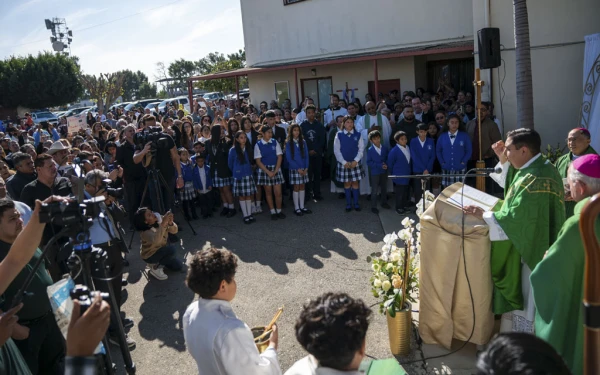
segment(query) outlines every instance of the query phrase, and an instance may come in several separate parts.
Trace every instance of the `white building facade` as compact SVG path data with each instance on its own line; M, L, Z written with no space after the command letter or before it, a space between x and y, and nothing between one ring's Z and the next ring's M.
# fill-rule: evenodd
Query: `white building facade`
M495 69L481 71L484 82L483 98L494 102L496 116L504 118L504 132L516 128L516 92L512 2L499 0L425 0L409 2L392 0L240 0L248 68L212 75L203 79L247 76L252 104L264 101L290 99L295 106L308 96L313 98L318 107L325 108L329 102L329 94L336 93L342 97L346 89L351 89L364 105L365 93L388 92L392 89L415 92L418 87L435 93L440 77L448 79L456 91L463 90L473 92L473 70L478 66L477 49L477 30L486 27L500 28L503 65ZM600 2L596 0L528 0L536 129L542 134L544 144L564 143L569 129L577 127L582 97L584 35L600 32L597 17L600 13Z

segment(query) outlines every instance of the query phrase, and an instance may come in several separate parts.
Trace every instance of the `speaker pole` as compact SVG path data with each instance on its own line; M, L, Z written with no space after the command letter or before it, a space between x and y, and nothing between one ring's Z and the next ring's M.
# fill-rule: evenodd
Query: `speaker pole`
M485 168L485 163L482 157L482 149L481 145L482 139L481 120L481 99L482 85L483 87L485 82L481 81L480 70L479 68L475 68L475 80L473 84L475 87L476 92L477 112L477 120L479 143L479 158L476 163L476 168ZM485 192L485 177L481 177L477 176L476 179L476 188L481 191Z

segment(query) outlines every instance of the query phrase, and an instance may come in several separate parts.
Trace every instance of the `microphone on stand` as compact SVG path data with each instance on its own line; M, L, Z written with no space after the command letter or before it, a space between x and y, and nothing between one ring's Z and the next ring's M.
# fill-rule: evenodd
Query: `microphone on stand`
M499 168L479 168L473 169L478 173L492 173L501 174L502 172L502 168L498 167Z

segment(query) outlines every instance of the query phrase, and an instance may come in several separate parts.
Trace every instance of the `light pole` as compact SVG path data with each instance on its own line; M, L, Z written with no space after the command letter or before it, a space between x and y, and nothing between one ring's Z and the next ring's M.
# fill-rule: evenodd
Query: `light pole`
M70 46L72 41L73 33L67 26L65 18L58 18L56 17L51 19L45 19L45 24L47 29L51 31L52 35L50 38L53 50L60 53L62 52L65 56L71 56L71 50Z

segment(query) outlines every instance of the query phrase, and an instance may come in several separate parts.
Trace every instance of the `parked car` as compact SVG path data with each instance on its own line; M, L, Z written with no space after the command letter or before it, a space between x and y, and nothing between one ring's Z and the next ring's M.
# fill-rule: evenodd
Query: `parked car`
M221 92L209 92L211 93L206 93L202 96L208 101L214 101L216 100L225 99L225 95Z
M164 100L159 104L158 109L159 113L163 113L165 110L166 106L170 103L176 102L177 103L177 107L179 107L179 105L183 105L185 110L189 112L190 110L190 105L189 100L187 96L179 96L181 97L177 97Z
M142 107L140 108L145 108L148 103L156 102L159 99L144 99L137 101L131 102L123 108L125 109L123 110L128 111L133 110L133 108L137 108Z
M63 116L68 117L73 116L79 114L84 111L92 107L79 107L77 108L73 108L67 111L63 114Z
M111 110L119 108L123 108L132 102L121 102L123 103L118 103L114 104L108 108Z
M46 121L54 125L58 125L58 117L52 113L48 111L44 111L42 112L33 112L32 111L31 116L35 124L38 124L43 121Z

